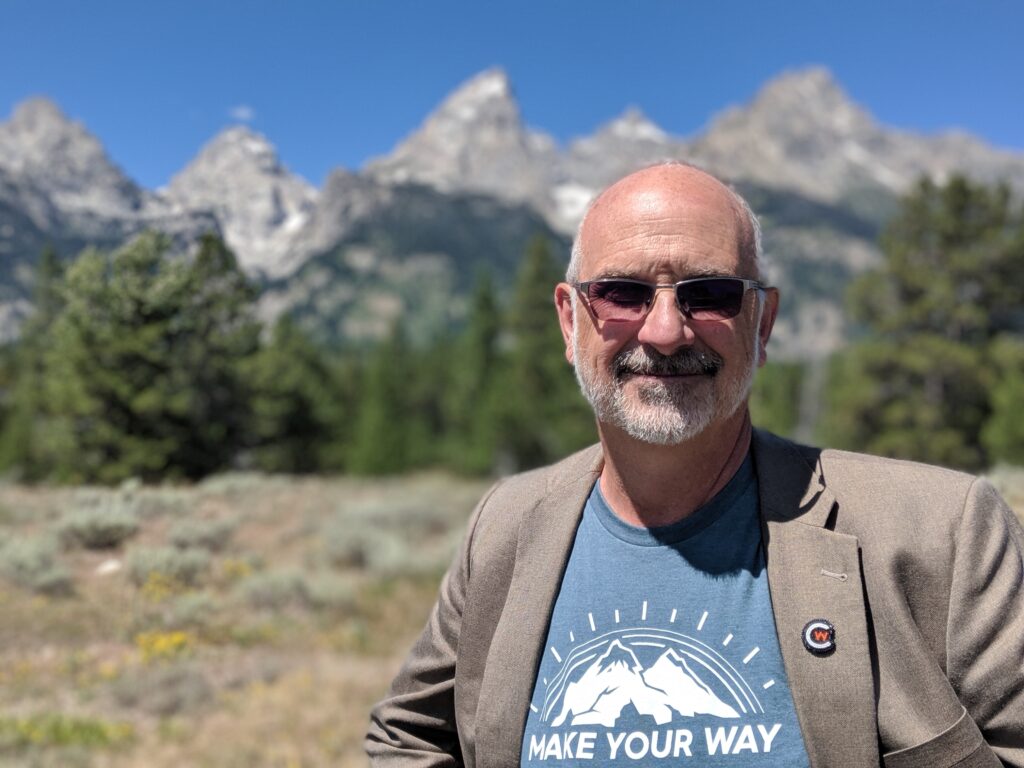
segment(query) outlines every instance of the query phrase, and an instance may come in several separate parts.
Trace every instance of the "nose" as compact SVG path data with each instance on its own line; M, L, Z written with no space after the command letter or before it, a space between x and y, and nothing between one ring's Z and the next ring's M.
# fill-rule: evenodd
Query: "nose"
M662 354L668 355L685 346L694 344L695 335L692 327L677 305L674 290L666 286L656 290L651 306L637 335L637 340L654 348Z

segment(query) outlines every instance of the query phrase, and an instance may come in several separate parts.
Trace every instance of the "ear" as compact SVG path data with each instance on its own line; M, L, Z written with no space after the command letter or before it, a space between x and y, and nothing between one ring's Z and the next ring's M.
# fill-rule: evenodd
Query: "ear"
M758 330L759 343L758 356L758 367L763 366L767 361L766 346L769 340L778 313L780 294L777 288L765 288L764 305Z
M572 346L574 317L572 305L572 287L563 281L556 286L554 294L554 300L559 320L560 327L565 345L565 355L568 362L573 365L573 344Z

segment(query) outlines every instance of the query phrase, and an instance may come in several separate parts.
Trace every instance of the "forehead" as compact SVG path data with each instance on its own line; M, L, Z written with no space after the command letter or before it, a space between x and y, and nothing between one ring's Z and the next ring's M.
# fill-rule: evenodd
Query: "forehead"
M581 276L585 279L607 275L663 276L677 279L706 274L745 275L752 270L741 260L742 222L732 193L713 178L698 172L653 174L654 179L629 177L608 190L593 206L581 232L582 255Z

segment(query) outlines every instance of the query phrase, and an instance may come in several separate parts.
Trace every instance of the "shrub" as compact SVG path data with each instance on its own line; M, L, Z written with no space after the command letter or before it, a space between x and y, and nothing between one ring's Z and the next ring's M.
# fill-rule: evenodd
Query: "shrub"
M212 616L216 613L217 605L213 597L207 593L197 592L188 592L177 598L166 615L164 621L165 626L172 629L191 628L199 628L204 627Z
M208 476L199 482L196 487L205 494L212 495L223 495L227 496L244 494L276 482L288 482L269 476L263 475L257 472L224 472Z
M200 579L210 567L210 556L208 552L197 549L180 549L172 547L141 547L130 551L127 557L128 576L135 585L142 586L150 582L152 577L168 580L174 584L184 586L192 586L198 583Z
M219 552L227 545L237 526L235 521L226 519L218 520L189 520L185 519L175 524L170 530L169 539L174 546L184 549L193 548L199 548L214 552Z
M149 487L142 490L133 497L138 515L143 519L149 519L162 516L175 516L183 514L188 511L192 504L192 499L189 490L170 488Z
M115 496L102 505L73 509L66 513L58 525L58 529L62 539L67 543L80 545L88 549L104 549L116 547L137 532L139 527L138 517L133 505Z
M376 576L397 577L432 575L443 570L455 549L476 489L452 488L432 477L423 477L398 493L352 495L337 510L333 518L322 526L323 552L328 562L338 568L363 569Z
M197 709L209 701L213 694L213 688L203 671L192 661L178 660L165 664L140 667L124 675L113 684L112 691L115 699L120 706L158 716L165 717Z
M263 564L263 558L257 554L249 553L245 557L235 558L227 557L219 562L217 577L219 583L229 585L237 582L249 576Z
M325 526L323 534L324 546L329 562L337 567L366 569L377 572L383 564L403 561L410 556L399 533L363 524L354 524L351 520L337 519Z
M237 584L236 593L249 607L262 610L279 610L296 606L325 611L334 614L348 614L356 607L356 592L350 579L336 573L322 571L311 575L294 568L282 568L248 576Z
M249 606L258 609L276 610L306 601L306 592L302 574L294 569L279 569L250 575L239 582L236 588L237 592Z
M23 515L19 514L19 512L0 503L0 525L5 525L17 523L22 519Z
M415 576L443 571L457 545L459 532L429 535L422 532L415 533L368 522L337 518L325 526L322 533L324 550L329 564L341 568L358 568L382 577Z
M12 538L0 544L0 574L15 584L35 592L52 595L68 594L71 590L72 582L70 572L57 558L58 547L56 541L49 537L34 537L32 538Z
M329 572L322 572L309 576L305 581L305 596L310 607L334 614L346 615L352 613L356 606L356 592L350 579L344 577L338 574Z
M351 524L365 527L370 526L400 533L407 538L436 535L455 528L462 529L467 515L465 504L446 499L447 489L437 502L433 498L438 492L415 485L410 489L403 491L403 496L348 501L336 512L338 520L348 520ZM470 509L473 502L469 502Z

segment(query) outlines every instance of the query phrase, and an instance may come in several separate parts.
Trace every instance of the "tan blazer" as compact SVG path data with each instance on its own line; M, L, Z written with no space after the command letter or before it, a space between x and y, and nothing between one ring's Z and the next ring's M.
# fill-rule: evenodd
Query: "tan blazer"
M1024 530L989 483L952 470L802 446L756 431L753 443L771 596L781 650L811 765L911 767L1024 765ZM385 698L373 711L366 746L375 766L518 766L526 716L551 613L586 499L601 469L601 449L596 446L552 466L497 483L474 511L463 547L445 578L431 618ZM801 629L815 618L828 618L836 628L836 651L829 656L814 656L803 647Z

